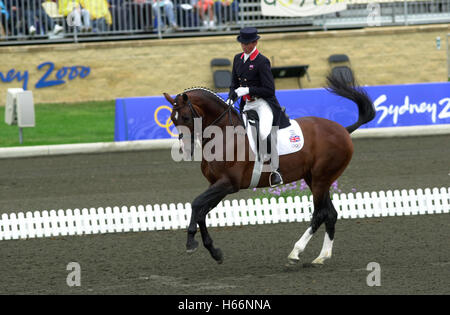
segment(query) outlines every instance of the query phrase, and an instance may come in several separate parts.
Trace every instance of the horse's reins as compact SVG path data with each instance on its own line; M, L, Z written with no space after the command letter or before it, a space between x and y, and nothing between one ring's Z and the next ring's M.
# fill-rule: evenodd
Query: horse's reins
M227 108L211 123L207 126L204 128L217 124L227 113L229 114L229 118L230 124L234 126L230 112L232 108L232 104L228 104ZM202 118L198 113L193 106L193 105L189 99L188 99L187 103L193 116L193 118Z

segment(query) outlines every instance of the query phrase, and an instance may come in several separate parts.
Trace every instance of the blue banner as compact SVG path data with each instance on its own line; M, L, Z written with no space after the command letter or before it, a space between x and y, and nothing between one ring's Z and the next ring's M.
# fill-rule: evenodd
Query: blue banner
M375 119L360 128L380 128L385 127L450 124L450 83L424 83L417 84L374 86L364 87L370 97L373 101L377 111ZM177 132L170 120L171 106L162 95L157 97L126 98L116 99L115 141L154 139L177 137ZM337 122L344 126L350 125L357 121L358 112L356 104L351 101L334 95L322 88L320 89L285 90L277 91L276 95L281 105L285 107L288 115L292 118L308 116L316 116L326 118ZM228 93L219 93L220 97L226 98Z

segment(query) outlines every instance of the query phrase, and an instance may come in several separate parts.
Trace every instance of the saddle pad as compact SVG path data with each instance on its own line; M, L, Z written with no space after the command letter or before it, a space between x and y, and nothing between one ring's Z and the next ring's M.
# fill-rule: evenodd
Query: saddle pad
M301 150L304 144L304 139L302 131L297 121L290 119L290 126L282 129L278 130L277 137L277 150L279 156L293 153L297 152ZM247 136L251 147L253 152L256 154L256 149L257 147L253 135L254 128L246 128L247 132ZM246 119L246 115L243 115L245 123L247 124Z

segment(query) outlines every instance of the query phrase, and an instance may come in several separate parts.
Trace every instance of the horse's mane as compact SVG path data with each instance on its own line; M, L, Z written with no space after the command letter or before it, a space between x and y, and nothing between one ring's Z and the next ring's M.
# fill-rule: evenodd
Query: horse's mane
M205 87L192 87L183 91L185 92L198 91L203 91L207 93L208 95L212 96L218 100L221 105L226 106L227 106L224 99L219 95L215 92Z

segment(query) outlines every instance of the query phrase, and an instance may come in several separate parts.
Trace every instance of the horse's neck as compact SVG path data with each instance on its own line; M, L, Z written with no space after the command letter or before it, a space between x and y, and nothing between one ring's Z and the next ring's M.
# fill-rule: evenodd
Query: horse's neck
M208 120L208 124L210 124L216 120L220 119L214 124L219 127L224 128L227 126L232 126L236 127L236 126L240 125L240 120L239 118L234 111L229 108L221 106L216 104L219 109L212 114L210 116Z
M229 115L233 116L232 117L232 122L234 126L237 123L238 119L233 111L229 110L218 101L211 97L205 97L197 96L197 103L200 108L205 114L206 119L203 128L208 126L222 115L224 115L215 125L219 127L224 127L230 125L230 120ZM228 114L223 112L228 111Z

